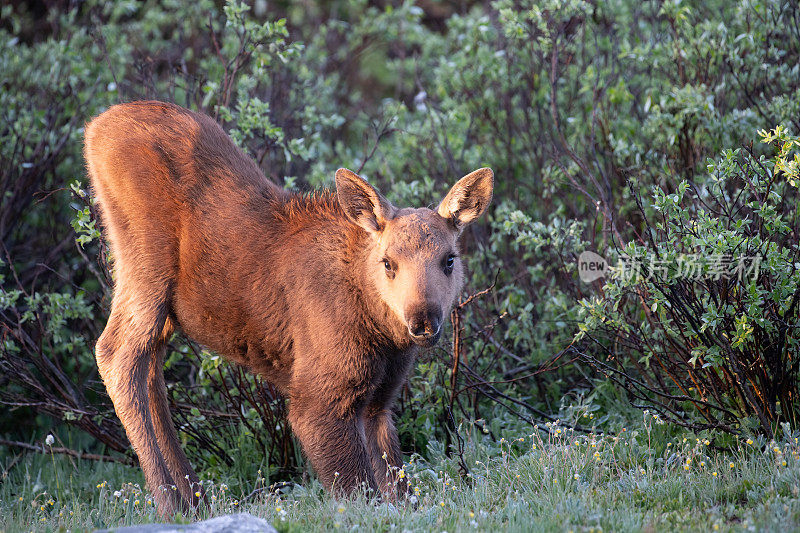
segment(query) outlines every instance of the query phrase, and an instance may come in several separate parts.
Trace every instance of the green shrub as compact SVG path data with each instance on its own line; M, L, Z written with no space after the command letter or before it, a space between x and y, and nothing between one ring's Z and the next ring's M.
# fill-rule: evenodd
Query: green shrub
M630 241L622 250L613 277L604 284L601 295L582 301L583 322L578 337L597 341L586 349L585 359L601 372L631 392L637 402L659 411L668 419L697 428L717 428L736 433L757 429L767 433L775 432L783 421L796 427L800 421L797 351L800 341L796 331L800 323L800 254L797 177L799 139L780 128L760 134L764 142L774 144L775 156L758 156L748 149L725 151L720 159L707 163L708 174L693 184L683 180L673 194L656 187L651 205L641 211L646 224L642 241Z

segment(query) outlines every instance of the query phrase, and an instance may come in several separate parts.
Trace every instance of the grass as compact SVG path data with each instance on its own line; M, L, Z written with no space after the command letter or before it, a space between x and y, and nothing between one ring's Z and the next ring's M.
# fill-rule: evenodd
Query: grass
M792 435L778 443L761 438L736 440L724 436L713 439L681 432L648 414L640 424L611 434L578 434L554 424L548 433L508 436L497 443L479 434L471 435L464 457L471 471L465 478L458 473L457 461L446 457L439 443L431 443L429 462L415 456L405 470L415 493L405 505L374 504L363 497L338 502L324 493L316 482L261 495L245 502L226 485L240 486L240 480L219 479L206 483L211 501L201 518L242 510L270 520L280 531L327 531L332 529L370 531L566 531L759 530L783 531L800 529L800 445ZM149 496L141 490L142 478L138 469L112 464L75 461L31 454L11 468L0 487L0 531L73 531L159 521ZM249 490L267 485L260 475L243 487Z

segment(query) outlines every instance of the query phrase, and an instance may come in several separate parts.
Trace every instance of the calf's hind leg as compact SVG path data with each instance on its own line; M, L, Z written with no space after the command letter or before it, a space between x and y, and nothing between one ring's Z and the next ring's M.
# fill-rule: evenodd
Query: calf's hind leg
M166 344L174 330L171 320L167 319L160 341L160 345L155 349L154 354L149 360L148 392L151 414L157 442L173 480L184 500L193 507L197 507L203 495L203 490L198 478L181 447L170 412L163 369L164 360L166 353Z
M112 310L107 324L96 346L96 358L99 370L117 414L138 457L148 485L154 497L160 514L165 517L172 516L181 504L181 498L172 487L175 483L163 454L159 448L149 394L149 378L150 366L162 339L162 334L167 316L165 303L152 299L143 298L126 290L124 284L118 283L112 304Z

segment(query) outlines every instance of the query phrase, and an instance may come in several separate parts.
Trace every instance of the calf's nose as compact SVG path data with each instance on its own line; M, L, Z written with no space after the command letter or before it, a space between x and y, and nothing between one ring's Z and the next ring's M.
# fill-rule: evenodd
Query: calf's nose
M436 337L440 332L442 321L442 313L440 309L425 309L412 313L408 323L408 329L412 337Z

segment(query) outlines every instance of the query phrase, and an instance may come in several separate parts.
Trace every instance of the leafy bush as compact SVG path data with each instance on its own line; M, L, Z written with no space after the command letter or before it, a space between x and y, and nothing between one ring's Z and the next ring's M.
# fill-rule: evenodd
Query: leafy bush
M0 267L0 401L10 407L9 414L0 418L0 431L18 434L32 433L44 420L25 414L44 413L71 422L117 452L127 448L115 423L102 417L92 385L96 372L91 347L99 331L97 305L102 297L97 279L85 268L86 260L75 245L75 235L69 226L73 213L66 184L84 174L81 152L82 122L110 101L112 77L104 65L104 54L87 27L79 26L77 12L51 15L51 35L38 41L27 40L21 21L13 17L13 6L3 6L1 19L12 22L12 31L0 28L0 47L7 51L0 58L0 200L0 235L3 249Z
M780 128L760 134L764 143L774 143L776 154L770 158L755 155L751 149L727 150L718 161L708 161L708 175L694 183L682 181L672 195L656 187L652 204L641 210L647 224L641 242L631 241L620 250L621 258L612 278L603 286L602 295L582 301L583 322L578 338L587 337L597 342L586 351L585 359L617 383L628 389L639 402L661 412L666 418L696 428L716 428L738 432L756 429L770 434L784 421L797 428L800 412L797 351L800 340L796 332L800 321L800 254L797 179L797 149L800 139Z

